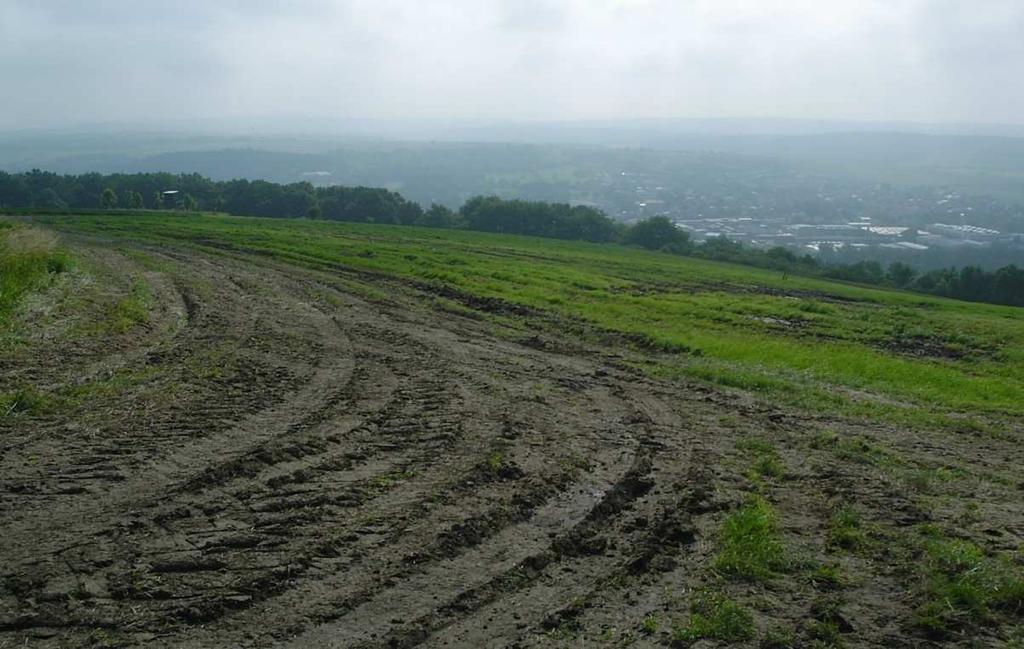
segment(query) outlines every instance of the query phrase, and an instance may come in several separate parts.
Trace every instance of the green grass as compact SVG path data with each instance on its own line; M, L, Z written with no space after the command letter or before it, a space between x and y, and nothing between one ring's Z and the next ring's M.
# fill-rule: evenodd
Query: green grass
M645 349L664 352L647 370L752 390L797 405L924 426L983 426L963 419L963 414L989 418L1024 415L1024 310L955 301L801 277L785 277L773 272L614 246L466 232L356 224L229 217L145 215L39 216L35 219L58 227L110 237L198 246L213 250L258 251L261 255L334 274L350 269L452 288L471 295L504 300L564 318L558 329L600 342L594 332L615 331L647 342ZM958 352L960 358L916 356L913 344L921 336Z
M100 379L66 385L53 391L44 391L30 385L19 386L0 393L0 418L17 416L22 414L35 415L48 414L88 405L93 406L99 401L122 393L129 389L143 385L157 375L157 369L150 367L139 370L120 368Z
M505 465L505 459L503 453L499 451L493 451L487 458L486 463L489 471L495 475L499 474Z
M51 411L57 407L58 401L54 396L40 391L32 386L23 386L8 392L0 393L0 419L17 415L23 413L35 415L44 414Z
M34 228L15 225L0 220L3 226L0 230L0 325L6 325L19 303L31 292L44 286L53 277L68 270L71 265L70 258L57 248L56 238L50 233Z
M793 630L785 627L771 627L766 632L759 645L759 649L793 649L798 646L796 636Z
M925 602L918 612L918 624L931 632L943 633L972 624L996 621L1000 612L1014 619L1024 613L1024 576L1020 567L1005 557L989 556L978 546L968 541L934 536L925 540L922 564L925 582L924 588Z
M777 514L769 502L761 496L754 495L726 519L721 532L721 548L713 563L715 569L728 576L753 581L767 580L777 572L788 569L790 561L777 529Z
M808 579L812 584L822 588L834 589L843 587L848 582L839 566L832 565L820 565L809 574Z
M854 463L889 468L903 467L907 462L897 454L881 445L861 435L846 436L830 431L824 431L811 441L812 448L831 450L838 459Z
M658 618L653 615L648 615L643 620L641 624L641 629L643 633L651 635L657 632L660 626Z
M701 594L693 604L691 614L686 624L673 626L672 639L683 642L691 642L702 639L711 639L729 643L743 642L751 639L755 636L754 616L735 602L718 593L706 592Z
M842 505L835 510L829 520L828 535L828 545L848 550L853 551L860 549L865 545L867 538L862 526L860 514L851 505Z
M140 324L146 323L149 317L149 313L152 303L152 296L151 291L147 283L140 278L133 282L128 294L116 302L113 306L106 323L106 327L113 332L123 333Z
M807 634L811 640L810 649L844 649L846 644L837 625L833 622L829 621L812 621L807 628Z
M743 438L736 443L736 448L754 457L748 476L753 480L758 481L769 479L777 480L784 477L786 470L778 451L773 444L758 438Z

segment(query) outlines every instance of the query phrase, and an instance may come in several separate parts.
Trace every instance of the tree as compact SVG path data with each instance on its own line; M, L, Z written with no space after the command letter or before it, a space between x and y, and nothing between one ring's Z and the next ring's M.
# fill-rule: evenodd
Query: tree
M705 240L698 250L699 255L710 259L721 260L736 260L744 253L744 247L742 243L730 239L724 235L720 235L715 237L711 237Z
M973 266L965 266L961 270L958 278L955 283L955 296L963 299L981 301L987 299L991 283L992 276L987 273L981 268Z
M889 265L886 275L889 282L894 286L902 288L907 286L913 282L917 274L914 268L902 262L894 262Z
M153 196L152 205L153 209L162 209L164 205L163 195L161 191L156 191Z
M434 203L425 211L418 224L426 227L439 228L454 228L457 220L455 212L446 206Z
M991 297L996 302L1009 305L1024 306L1024 270L1014 265L1010 265L998 269L994 274L993 288Z
M197 199L188 193L184 193L183 204L185 211L198 211L198 203Z
M773 265L778 268L787 268L797 263L798 259L795 253L784 247L780 246L776 246L771 248L765 253L767 258L772 261Z
M109 188L104 189L100 197L100 203L101 207L111 209L117 207L118 201L117 195L113 189L108 187Z
M652 250L665 250L677 253L685 253L690 247L689 234L679 229L669 218L662 216L656 216L638 222L627 231L625 238L625 243L637 245Z
M125 196L125 204L132 209L141 209L144 205L141 193L134 191L128 191Z
M52 188L47 187L40 195L36 201L36 206L49 209L63 209L67 208L67 203L63 201L57 192Z

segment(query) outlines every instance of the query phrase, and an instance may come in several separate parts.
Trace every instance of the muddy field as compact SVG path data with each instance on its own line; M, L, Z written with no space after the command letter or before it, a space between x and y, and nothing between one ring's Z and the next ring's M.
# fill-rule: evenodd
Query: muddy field
M897 427L779 408L742 392L682 381L659 381L636 369L658 350L581 343L541 313L502 313L501 304L467 301L456 311L417 285L362 273L313 273L252 255L75 241L83 269L25 303L20 344L2 357L0 381L55 396L52 404L0 418L0 647L160 646L173 647L307 647L788 646L851 647L1014 646L1020 609L992 607L999 624L957 619L941 632L919 622L931 594L918 532L924 525L1018 559L1024 535L1022 452L1016 436L908 435ZM726 519L756 493L773 505L787 561L767 579L735 578L718 562ZM749 612L753 632L731 638L687 632L709 601L722 596ZM124 326L102 326L111 309L142 286L144 313ZM837 541L835 515L843 505L858 511L858 543ZM756 469L765 456L783 469Z

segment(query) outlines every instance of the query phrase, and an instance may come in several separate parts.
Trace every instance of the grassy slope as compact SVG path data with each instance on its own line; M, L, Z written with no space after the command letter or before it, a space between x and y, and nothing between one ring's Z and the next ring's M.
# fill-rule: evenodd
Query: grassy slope
M23 298L29 293L45 284L50 277L67 269L70 263L68 257L61 251L57 249L55 237L50 233L33 228L22 226L0 219L0 327L5 327L13 312Z
M884 604L908 637L976 639L975 645L1017 647L1023 583L1020 569L1017 441L960 435L907 434L904 427L844 421L830 415L847 413L926 426L1020 428L1024 310L952 301L810 279L611 246L411 228L224 217L92 215L36 217L37 222L113 240L135 240L199 247L216 254L232 246L328 273L354 268L526 304L561 317L531 317L527 325L579 331L597 337L603 328L646 335L671 352L629 355L650 360L646 370L744 387L825 415L772 428L771 413L743 424L726 411L708 435L718 438L717 477L708 481L738 505L730 513L707 511L703 531L710 547L697 567L692 598L673 596L637 623L648 636L659 630L685 644L705 637L728 643L761 638L762 646L844 647L842 623L849 617L863 633L859 613ZM124 374L53 396L43 391L0 394L0 415L76 405L133 383L145 385L149 374ZM149 291L130 277L121 277L122 285L95 308L97 331L132 335L131 324L148 313ZM383 293L396 283L371 279L366 284L351 282L352 289ZM944 350L942 355L909 356L910 350ZM127 253L158 265L156 258L131 248ZM901 601L885 603L878 593L897 593ZM87 268L88 255L78 255L75 267ZM485 461L493 468L502 458L491 455ZM350 274L337 279L349 286Z
M324 268L338 264L420 280L445 283L477 295L500 298L586 320L602 328L647 335L668 348L699 350L699 354L677 354L648 369L655 372L685 375L769 393L809 407L827 407L864 414L881 414L910 423L972 425L961 414L1000 418L1024 414L1024 310L960 302L797 277L782 277L778 273L605 245L401 227L224 217L92 216L40 218L57 227L107 236L255 249L301 265Z

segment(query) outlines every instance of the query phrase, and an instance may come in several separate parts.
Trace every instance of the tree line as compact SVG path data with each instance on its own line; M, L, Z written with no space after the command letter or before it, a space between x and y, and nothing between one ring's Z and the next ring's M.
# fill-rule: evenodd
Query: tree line
M385 188L332 186L318 188L307 182L282 184L258 180L213 181L198 174L174 174L164 173L60 175L37 170L16 174L0 172L0 207L48 210L101 209L174 209L219 211L237 215L288 218L308 218L481 231L603 243L618 243L678 254L868 284L892 287L967 300L1024 306L1024 271L1013 264L990 272L974 266L920 272L905 263L894 262L885 267L876 260L845 264L825 264L810 255L798 255L788 248L759 249L719 236L696 244L667 217L657 216L626 226L594 207L484 196L469 198L457 211L435 203L427 209Z
M1011 264L990 272L976 266L953 267L922 272L907 263L895 261L886 266L877 261L861 261L854 263L824 263L810 255L798 256L790 249L777 247L766 250L751 248L722 237L709 239L692 250L691 255L722 261L726 261L799 274L899 289L970 301L1016 306L1024 306L1024 268Z

